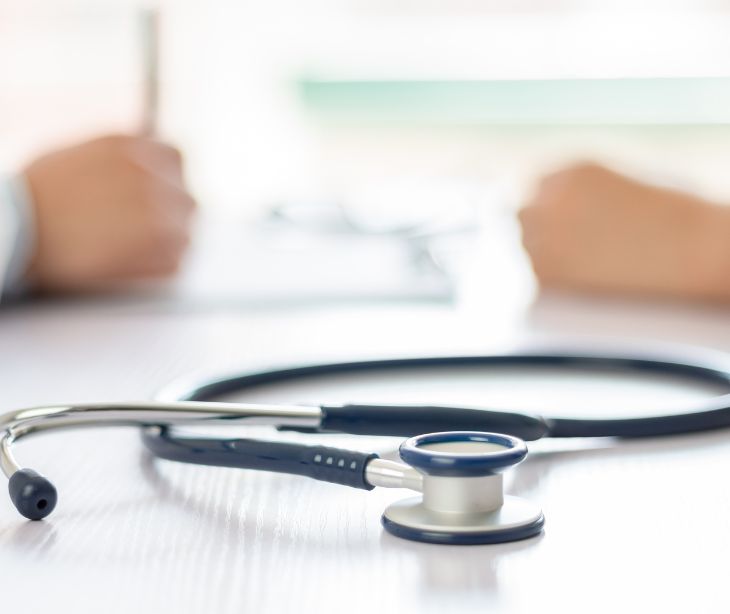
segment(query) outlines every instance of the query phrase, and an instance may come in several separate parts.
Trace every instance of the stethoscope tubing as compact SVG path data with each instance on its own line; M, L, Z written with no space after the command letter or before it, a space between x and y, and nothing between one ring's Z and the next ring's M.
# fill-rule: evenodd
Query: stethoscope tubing
M418 488L417 471L400 469L375 455L327 447L275 441L186 436L176 432L175 425L267 425L286 430L408 437L425 433L464 431L494 432L531 441L545 437L649 437L711 430L730 427L730 393L698 403L681 414L609 419L549 417L479 408L358 404L311 406L216 402L223 395L253 391L256 387L330 375L436 368L486 367L490 368L555 367L578 369L607 369L687 378L698 383L720 385L730 390L730 370L705 364L634 356L601 356L567 353L534 353L479 356L455 356L374 360L293 367L252 372L169 389L152 402L59 405L18 410L0 416L0 467L10 479L11 496L21 512L29 518L42 518L54 508L56 494L53 485L33 470L23 469L13 456L12 445L17 439L36 432L84 426L143 426L143 442L156 456L188 463L256 469L302 475L364 489L380 486ZM40 499L43 503L42 511L27 506ZM23 498L29 491L34 496Z
M461 430L490 430L516 436L529 441L545 437L648 437L704 431L730 427L730 394L723 394L697 404L683 413L644 417L607 419L549 417L476 408L388 405L313 406L225 403L212 401L220 396L251 391L256 387L329 375L428 368L485 367L565 367L575 369L607 369L686 377L699 383L730 386L730 370L696 363L636 357L559 353L480 355L405 358L319 364L258 371L184 385L177 383L162 392L157 401L49 406L18 410L0 416L0 466L8 477L20 467L9 450L12 442L31 433L64 427L95 426L141 426L233 422L267 424L284 429L308 432L338 432L367 435L412 436L428 431Z
M730 426L730 392L695 404L682 413L626 418L571 418L543 416L478 408L437 407L418 405L351 404L339 406L322 406L323 417L318 430L367 435L400 436L410 437L431 430L491 430L516 436L528 441L549 437L651 437L713 430ZM386 371L434 368L438 369L471 367L520 368L556 367L577 370L607 370L686 378L697 383L719 385L730 390L730 368L679 360L669 360L651 357L565 353L527 353L519 354L424 357L371 360L290 367L258 371L199 382L175 383L159 395L162 400L203 401L237 393L249 392L260 386L293 382L324 376ZM313 431L294 427L288 430Z

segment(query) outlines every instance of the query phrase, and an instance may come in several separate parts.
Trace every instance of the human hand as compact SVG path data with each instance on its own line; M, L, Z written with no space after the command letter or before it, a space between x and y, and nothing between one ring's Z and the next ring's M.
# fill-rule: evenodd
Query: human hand
M24 172L32 197L36 230L36 248L27 275L30 285L41 290L87 290L102 287L110 282L169 275L176 271L189 238L194 202L185 189L180 153L174 148L146 138L129 136L107 136L54 152L31 163Z
M580 164L547 176L540 183L535 194L519 213L524 244L541 285L605 293L625 293L711 300L730 300L730 209L687 194L643 184L594 164Z

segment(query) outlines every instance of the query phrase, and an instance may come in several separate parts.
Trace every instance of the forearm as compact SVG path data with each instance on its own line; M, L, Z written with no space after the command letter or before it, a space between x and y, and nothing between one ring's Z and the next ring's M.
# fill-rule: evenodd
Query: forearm
M730 206L714 203L697 196L642 183L596 165L582 164L548 176L539 184L535 194L520 213L524 244L541 285L579 291L686 299L730 303Z
M692 268L694 275L688 280L690 285L688 289L689 293L706 300L730 302L730 206L703 203L698 205L696 223L694 227L694 240L695 250Z

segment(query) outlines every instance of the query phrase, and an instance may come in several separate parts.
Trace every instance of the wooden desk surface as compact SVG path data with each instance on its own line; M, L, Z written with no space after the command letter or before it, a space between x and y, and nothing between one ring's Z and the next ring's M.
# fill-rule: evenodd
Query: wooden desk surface
M0 497L0 578L7 612L221 612L334 611L513 612L657 611L728 612L730 597L724 584L730 532L730 489L726 488L730 441L726 432L656 440L624 442L539 442L531 445L531 455L507 480L509 491L541 502L548 522L541 538L497 546L447 547L410 543L385 534L378 523L384 506L405 494L398 490L357 491L289 476L181 465L153 460L144 453L135 431L98 429L39 436L18 444L17 458L53 478L61 493L58 508L45 522L28 522L19 517L7 499ZM567 330L613 334L612 325L634 335L689 341L730 351L729 318L721 311L592 304L572 300L544 298L508 323L442 307L403 307L264 313L157 311L97 306L42 305L4 312L0 318L0 375L4 408L62 401L146 399L171 379L199 370L217 371L360 356L487 351L514 340L533 342ZM538 377L527 381L514 375L488 380L478 373L445 376L342 380L258 391L256 398L289 401L432 398L444 401L498 402L531 408L586 407L605 412L616 406L680 404L707 393L658 380L645 385L633 380ZM337 438L338 443L392 454L397 440Z

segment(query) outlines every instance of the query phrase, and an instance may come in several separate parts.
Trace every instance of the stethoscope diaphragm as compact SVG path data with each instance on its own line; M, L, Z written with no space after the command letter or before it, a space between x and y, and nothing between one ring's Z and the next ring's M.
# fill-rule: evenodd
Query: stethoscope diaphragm
M486 544L520 540L539 534L544 526L544 517L539 506L522 498L503 495L502 471L522 461L528 452L523 440L506 435L468 431L436 433L418 436L406 440L400 447L400 457L422 474L421 495L392 503L381 516L384 528L393 535L412 540L443 544Z

